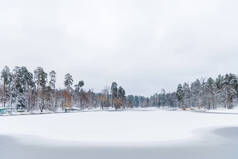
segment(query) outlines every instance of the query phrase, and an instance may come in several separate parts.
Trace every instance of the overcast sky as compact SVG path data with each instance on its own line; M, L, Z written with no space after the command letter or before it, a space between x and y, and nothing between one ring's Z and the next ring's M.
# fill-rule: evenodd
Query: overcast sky
M40 65L48 72L54 69L57 73L57 87L63 87L63 78L67 72L71 73L76 81L84 80L87 88L91 88L99 92L107 85L114 81L125 88L128 94L144 95L148 96L164 88L169 91L174 91L179 82L189 82L201 77L214 77L219 74L232 73L238 74L238 0L233 0L0 0L0 53L1 69L7 64L11 69L15 66L27 66L31 71Z

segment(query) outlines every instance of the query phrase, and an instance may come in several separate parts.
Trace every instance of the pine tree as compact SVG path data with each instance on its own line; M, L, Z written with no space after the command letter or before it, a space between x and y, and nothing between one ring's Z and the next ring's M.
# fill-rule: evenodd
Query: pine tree
M222 95L224 99L225 105L225 106L227 109L231 109L232 108L233 100L237 93L235 89L236 80L236 76L232 74L227 75L229 74L227 74L224 79L222 90L223 90L223 94Z
M201 84L200 80L197 79L196 81L191 84L191 96L192 94L191 98L191 101L193 106L200 107L201 90Z
M38 67L34 72L34 77L37 88L37 97L41 99L37 100L37 104L41 112L43 112L43 110L44 110L46 106L45 102L46 98L45 94L44 94L46 90L47 77L47 73L42 69L44 68Z
M42 69L44 68L38 67L34 72L34 76L35 82L37 86L37 89L44 89L46 87L47 79L47 73Z
M31 99L32 89L34 88L35 84L33 80L33 74L31 72L30 73L26 67L21 67L22 76L23 80L22 84L24 88L23 88L25 96L26 97L24 97L27 102L27 109L29 112L31 105Z
M120 86L118 90L118 99L120 99L121 100L121 103L122 105L119 106L122 106L124 102L125 99L125 90ZM125 105L124 105L125 106ZM125 108L125 107L124 108Z
M78 84L75 85L75 91L77 92L81 91L80 90L84 85L84 81L79 81Z
M72 89L71 87L73 84L73 79L71 74L67 73L65 76L65 79L64 84L68 92Z
M179 102L179 106L180 108L183 104L184 100L184 92L181 84L179 84L177 88L176 94L178 102Z
M114 105L114 101L113 103L114 99L116 99L118 96L118 87L117 89L118 86L116 82L113 82L111 86L112 102L111 101L112 105L113 107Z
M4 108L6 103L8 99L8 97L11 95L7 94L10 92L8 92L9 90L9 86L12 80L12 76L10 72L10 70L8 66L5 66L1 73L1 77L3 81L3 104Z
M57 99L56 84L56 73L53 69L49 74L49 80L50 78L49 83L49 87L46 92L49 94L50 98L48 99L50 104L49 105L51 106L50 109L54 110L54 112L57 106Z
M191 92L190 87L188 83L184 83L183 87L184 95L184 103L186 107L191 107L191 101L190 103L191 99Z
M166 104L166 93L165 89L161 89L161 91L159 95L159 106L165 106Z
M17 109L18 109L22 110L26 108L27 103L25 97L25 93L27 90L27 83L24 75L25 73L24 67L15 67L13 71L14 88L15 88L14 94Z
M52 90L54 90L56 86L56 73L53 69L49 74L50 82L49 80L49 85Z
M80 98L81 92L80 94L81 90L81 89L84 85L84 81L79 81L78 84L75 85L75 89L74 96L75 102L77 105L79 100L80 102ZM80 104L81 106L81 101Z
M133 95L128 95L127 99L128 105L128 106L132 108L134 106L135 100Z
M65 79L64 84L66 88L66 91L64 91L65 104L63 105L69 108L72 108L72 96L71 91L72 93L72 87L71 87L73 84L73 79L71 74L67 73L65 76Z
M135 106L138 107L140 106L139 103L140 105L139 98L138 96L135 96L134 103Z
M120 86L118 90L118 97L123 99L125 96L125 90Z
M211 109L211 106L213 110L215 108L215 104L216 90L216 85L214 80L210 77L210 79L209 77L206 83L206 89L208 93L208 109Z

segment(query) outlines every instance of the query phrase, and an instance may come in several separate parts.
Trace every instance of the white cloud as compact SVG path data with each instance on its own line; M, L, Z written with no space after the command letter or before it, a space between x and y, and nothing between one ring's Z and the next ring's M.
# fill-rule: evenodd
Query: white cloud
M72 73L76 80L84 79L88 87L100 91L106 85L110 85L112 81L116 81L120 84L124 86L128 93L149 95L163 88L173 90L179 82L191 81L196 78L214 76L220 73L225 73L230 72L237 73L236 64L238 45L237 47L238 35L237 7L238 2L234 0L202 0L198 1L192 0L146 0L83 0L79 1L67 0L53 1L41 0L37 1L25 0L0 0L0 57L3 65L9 65L12 67L16 65L24 65L33 69L38 66L43 66L48 71L54 69L58 74L58 85L62 87L63 81L63 77L66 72Z

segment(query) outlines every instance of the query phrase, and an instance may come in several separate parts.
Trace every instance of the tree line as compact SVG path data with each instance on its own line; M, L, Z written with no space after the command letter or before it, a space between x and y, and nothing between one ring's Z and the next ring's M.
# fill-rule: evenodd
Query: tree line
M0 102L2 103L2 107L14 108L18 111L26 111L30 112L35 111L50 111L55 112L59 110L78 109L100 108L103 109L108 108L121 109L137 107L145 107L154 106L158 107L163 106L187 108L192 107L202 107L208 109L213 109L217 107L223 107L230 109L238 102L238 78L235 74L220 75L215 79L211 78L199 80L198 79L190 84L189 83L179 84L176 91L168 93L163 89L160 93L156 93L150 97L127 95L125 89L117 84L116 82L112 82L111 87L105 87L102 91L97 93L92 90L83 90L85 83L83 80L78 81L74 81L72 76L69 72L65 76L63 89L56 89L56 72L53 70L48 73L41 67L37 67L32 73L25 67L20 67L16 66L12 71L6 65L1 72L0 97Z
M206 81L205 79L199 80L197 80L191 83L191 86L187 83L181 84L178 85L176 93L178 104L179 106L188 107L194 106L201 107L208 109L213 109L217 107L223 107L229 109L233 108L236 103L237 105L238 93L238 77L234 74L227 74L223 76L221 75L214 79L210 77Z
M163 105L176 107L187 108L195 107L199 108L210 109L215 109L218 107L222 107L227 109L231 109L238 104L238 77L234 74L227 74L225 75L220 75L216 78L209 77L208 79L198 79L194 81L190 84L186 82L177 86L177 91L170 93L165 93L165 90L162 90L162 93L156 94L151 97L152 105L157 106L163 106Z
M106 107L112 107L116 109L120 109L125 108L129 106L124 88L120 86L115 82L112 83L111 88L105 88L101 93L96 93L91 90L84 91L83 87L85 84L83 80L74 82L72 75L68 73L65 76L64 83L65 89L56 89L56 72L53 70L48 73L44 71L43 67L37 67L32 73L25 67L19 67L17 66L11 71L9 67L5 66L1 72L1 77L2 81L0 85L0 92L2 107L11 108L16 108L17 111L41 111L39 112L48 111L52 111L54 112L58 110L71 109L77 108L81 109L90 108L95 108L99 107L103 109ZM130 106L132 107L132 103Z

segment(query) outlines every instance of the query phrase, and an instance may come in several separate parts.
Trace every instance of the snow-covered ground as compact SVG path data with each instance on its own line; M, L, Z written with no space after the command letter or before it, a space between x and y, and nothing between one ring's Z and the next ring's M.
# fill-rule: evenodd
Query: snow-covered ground
M219 154L222 147L226 144L238 147L238 142L233 143L238 137L238 115L234 114L200 113L185 111L170 111L154 109L150 109L123 111L109 111L87 112L60 114L30 115L20 116L4 116L0 117L0 141L0 156L1 159L1 154L7 159L12 157L10 152L14 150L21 155L20 146L23 152L27 149L29 153L44 155L50 152L55 152L53 156L48 158L59 158L59 154L63 151L70 154L71 158L78 158L82 157L86 159L95 158L89 155L94 152L102 155L96 156L102 158L109 157L115 151L114 155L118 155L121 150L124 154L124 158L143 152L138 158L147 158L171 158L169 151L175 151L181 155L173 158L186 158L184 152L191 154L193 158L200 158L207 153L207 157L211 157L211 152ZM232 149L229 149L230 158L238 157L238 151ZM105 153L110 150L108 156ZM197 157L192 155L197 153ZM62 154L62 158L67 157ZM28 158L22 153L23 157ZM6 149L7 146L11 149ZM225 151L224 147L222 150Z
M237 106L232 109L218 108L213 110L209 110L206 112L217 113L229 113L227 114L237 113L238 115L238 107Z

